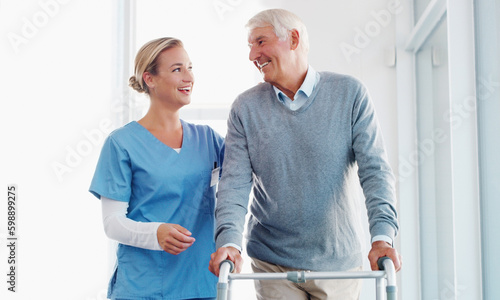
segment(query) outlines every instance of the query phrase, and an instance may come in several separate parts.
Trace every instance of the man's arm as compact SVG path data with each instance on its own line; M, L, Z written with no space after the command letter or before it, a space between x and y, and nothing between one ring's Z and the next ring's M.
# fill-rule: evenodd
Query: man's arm
M249 198L250 189L252 184L252 171L245 132L242 122L236 113L234 103L228 121L228 130L225 141L225 152L222 176L219 185L217 195L217 205L215 213L216 217L216 228L215 235L217 251L212 256L209 267L210 271L217 275L219 272L219 264L226 259L230 259L235 263L236 271L241 270L242 259L239 250L233 247L227 245L232 244L242 249L242 237Z
M392 246L392 242L397 234L399 226L397 220L395 186L395 179L388 161L382 136L373 106L365 88L361 87L355 101L352 118L353 122L353 148L358 165L360 182L365 196L371 236L374 237L369 257L370 262L372 269L378 270L377 261L380 257L387 256L393 260L397 270L400 268L400 257L396 250Z

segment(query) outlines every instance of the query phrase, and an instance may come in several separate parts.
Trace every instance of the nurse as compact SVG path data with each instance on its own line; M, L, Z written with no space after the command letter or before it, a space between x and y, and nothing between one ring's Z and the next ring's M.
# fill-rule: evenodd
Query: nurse
M216 277L207 269L211 253L215 252L214 225L215 187L220 175L224 152L223 138L208 126L190 124L179 118L179 109L190 103L194 80L191 61L180 40L173 38L161 38L146 43L139 51L135 60L135 75L130 78L130 86L139 92L148 93L150 100L149 110L143 118L129 123L111 133L104 143L90 187L90 192L101 200L104 228L108 237L118 241L117 263L108 288L108 299L211 299L216 297Z

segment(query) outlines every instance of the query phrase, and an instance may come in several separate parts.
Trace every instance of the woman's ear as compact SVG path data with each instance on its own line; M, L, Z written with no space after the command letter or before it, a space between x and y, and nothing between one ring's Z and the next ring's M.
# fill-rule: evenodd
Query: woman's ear
M142 77L144 81L148 87L148 88L153 89L154 89L154 83L153 76L152 74L148 72L144 72Z

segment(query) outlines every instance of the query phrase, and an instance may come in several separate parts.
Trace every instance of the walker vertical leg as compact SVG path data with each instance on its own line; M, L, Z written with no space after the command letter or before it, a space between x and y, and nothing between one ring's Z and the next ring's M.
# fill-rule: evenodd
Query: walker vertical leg
M227 296L227 300L232 300L232 281L230 280L228 280L228 287Z
M231 261L227 260L224 260L220 265L219 282L218 280L217 287L217 300L230 300L231 298L230 292L230 287L231 283L229 279L229 273L234 269L234 265Z
M384 289L385 285L384 283L385 279L383 278L376 278L376 300L383 300L385 299L384 294L385 296Z

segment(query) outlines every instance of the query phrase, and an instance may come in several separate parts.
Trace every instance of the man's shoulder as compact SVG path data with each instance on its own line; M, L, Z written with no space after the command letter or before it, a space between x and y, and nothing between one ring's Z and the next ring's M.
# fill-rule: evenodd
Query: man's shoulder
M259 96L261 97L267 94L271 94L273 93L269 93L273 91L272 86L271 84L266 82L262 82L248 89L240 94L238 98L256 98L254 97Z
M239 94L233 104L233 108L236 107L247 106L262 105L268 98L271 102L275 94L271 84L267 83L268 82L264 82L256 85Z
M343 74L329 71L321 71L320 73L319 71L320 77L320 82L333 83L339 84L340 83L352 86L361 86L363 85L360 79L352 75L347 74Z

